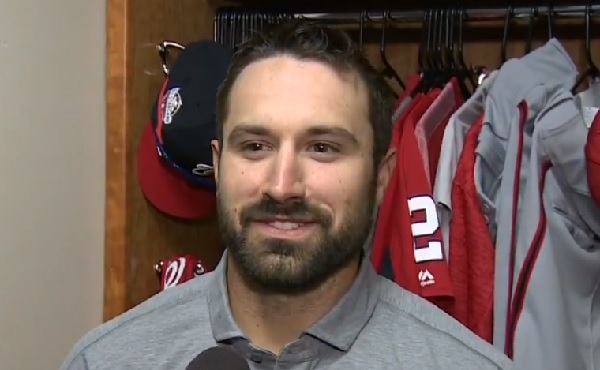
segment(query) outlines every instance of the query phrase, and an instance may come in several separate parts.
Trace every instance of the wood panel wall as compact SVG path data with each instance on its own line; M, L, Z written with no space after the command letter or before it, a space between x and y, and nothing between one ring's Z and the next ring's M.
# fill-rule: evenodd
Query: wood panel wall
M220 254L216 224L214 220L201 223L185 223L171 219L161 214L146 202L138 186L136 161L137 147L144 126L149 119L152 106L164 77L155 46L164 39L175 40L184 44L197 39L206 38L212 39L214 9L204 0L108 0L107 123L107 139L105 269L104 319L108 320L146 299L157 291L158 283L152 267L161 258L187 252L200 254L204 263L210 267L216 263Z
M193 40L212 37L213 17L217 3L213 0L108 0L107 121L106 216L104 320L108 320L145 300L157 291L159 285L152 266L160 259L183 253L192 253L198 256L209 269L215 266L222 251L215 219L204 222L185 223L160 214L146 202L138 187L136 161L137 148L141 133L150 116L152 106L160 85L164 78L155 45L166 38L185 44ZM502 26L501 22L470 24L464 32L466 63L492 68L499 66ZM388 40L386 55L400 76L405 77L417 71L417 53L420 36L420 24L391 24L386 36ZM580 69L585 69L583 20L560 22L555 28L555 34L563 43ZM373 64L381 66L379 51L380 28L375 26L364 32L365 48ZM524 55L526 27L522 22L520 27L511 27L511 39L507 49L509 57ZM541 22L536 29L534 46L539 45L547 40L546 24ZM593 29L594 46L597 56L600 46L600 26Z

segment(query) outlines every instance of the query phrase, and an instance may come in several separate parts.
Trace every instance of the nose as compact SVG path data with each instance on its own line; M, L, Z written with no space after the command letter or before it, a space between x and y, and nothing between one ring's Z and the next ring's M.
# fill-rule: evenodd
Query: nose
M282 202L303 198L305 195L305 186L302 166L300 159L295 152L291 145L288 147L281 147L277 154L273 159L273 163L269 170L270 171L268 183L264 190L264 194L277 201Z

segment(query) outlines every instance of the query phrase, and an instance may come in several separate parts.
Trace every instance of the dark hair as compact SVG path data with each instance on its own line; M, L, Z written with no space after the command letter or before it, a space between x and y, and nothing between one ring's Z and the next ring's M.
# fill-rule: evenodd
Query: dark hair
M227 117L229 106L228 100L232 86L242 71L252 63L267 58L279 55L287 55L302 59L318 61L330 66L335 70L341 73L355 73L364 83L368 91L369 115L374 134L373 164L377 167L387 151L391 139L392 117L395 99L392 91L383 78L371 65L348 35L342 30L304 21L287 21L262 32L257 33L240 45L232 61L226 78L220 87L217 96L216 116L218 141L222 144L223 134L223 125Z

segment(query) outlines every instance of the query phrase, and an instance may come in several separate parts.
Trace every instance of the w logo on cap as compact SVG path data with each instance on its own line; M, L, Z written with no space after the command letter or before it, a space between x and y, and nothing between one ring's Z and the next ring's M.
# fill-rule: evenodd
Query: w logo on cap
M160 291L185 283L197 276L202 275L206 272L204 267L198 259L191 255L186 255L166 259L159 262L155 267L157 273L160 279Z

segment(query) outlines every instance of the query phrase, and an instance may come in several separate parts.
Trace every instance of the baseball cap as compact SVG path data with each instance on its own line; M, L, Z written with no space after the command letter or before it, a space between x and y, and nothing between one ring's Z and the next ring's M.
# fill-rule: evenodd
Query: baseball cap
M150 121L145 127L138 150L138 178L141 190L148 201L161 212L174 217L186 219L199 219L212 216L216 211L216 188L212 163L211 140L216 139L216 95L219 86L225 78L233 53L230 47L212 41L204 40L188 44L179 54L162 86L153 108Z

